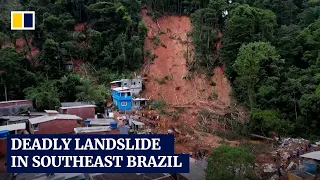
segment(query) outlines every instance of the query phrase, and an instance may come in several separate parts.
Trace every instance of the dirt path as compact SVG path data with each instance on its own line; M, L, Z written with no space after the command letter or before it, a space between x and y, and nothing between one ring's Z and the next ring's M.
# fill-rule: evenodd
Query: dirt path
M170 122L173 124L185 124L194 130L195 134L199 135L199 140L191 140L185 143L176 145L176 152L190 152L195 146L216 147L221 138L213 136L210 134L203 136L195 130L198 122L197 115L200 108L205 108L210 109L217 114L225 114L231 104L230 95L231 88L226 77L225 79L223 68L219 67L214 69L214 76L209 80L202 75L194 74L192 78L186 79L189 75L187 64L187 59L193 58L193 49L191 37L188 37L188 32L192 31L192 25L189 17L185 16L168 16L160 18L155 23L147 14L147 10L143 9L141 13L144 21L148 29L148 36L145 41L145 51L150 50L158 56L152 63L146 63L145 68L141 71L147 78L145 91L143 95L152 99L164 99L172 106L184 106L189 107L181 114L177 123ZM153 38L158 35L160 41L159 45L155 45ZM159 80L163 79L167 76L168 80L159 84ZM211 98L214 92L217 96L216 99ZM159 34L160 29L164 34ZM216 85L212 85L213 81Z

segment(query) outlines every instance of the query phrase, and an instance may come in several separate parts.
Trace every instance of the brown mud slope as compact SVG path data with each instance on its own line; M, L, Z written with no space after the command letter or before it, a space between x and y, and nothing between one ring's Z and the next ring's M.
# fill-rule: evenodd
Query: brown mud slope
M142 13L143 19L148 29L148 36L145 41L145 51L149 50L158 56L153 62L149 57L145 57L146 61L142 73L147 79L145 85L144 96L153 99L165 99L170 106L180 106L185 107L185 111L181 113L178 121L168 123L178 128L180 124L184 124L194 130L194 135L198 135L200 141L194 140L197 138L192 138L188 141L180 144L176 144L175 148L177 152L183 152L187 153L194 150L197 146L201 146L201 148L210 149L217 146L221 138L209 134L205 135L201 135L195 129L198 123L197 115L199 110L202 108L210 109L214 114L222 115L228 112L231 102L230 94L231 88L225 75L222 67L218 67L214 69L214 75L209 79L202 75L196 74L189 80L183 77L188 77L187 57L190 60L193 56L193 49L191 37L187 36L188 32L192 31L192 25L189 17L185 16L168 16L160 18L155 23L147 14L147 10L143 8ZM155 45L154 38L158 34L160 41L159 45ZM165 83L159 81L167 76ZM216 99L212 98L213 92L217 95ZM164 33L159 35L160 28ZM214 86L210 85L213 81L216 85Z

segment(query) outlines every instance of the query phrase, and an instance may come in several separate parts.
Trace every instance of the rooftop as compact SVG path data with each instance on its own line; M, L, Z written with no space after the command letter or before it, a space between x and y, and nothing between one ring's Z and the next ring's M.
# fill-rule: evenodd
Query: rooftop
M78 105L80 106L76 106L62 107L59 108L63 109L67 109L80 108L94 107L96 107L96 105Z
M16 123L18 124L14 124L8 125L0 126L0 130L7 130L12 131L26 129L26 123Z
M88 124L93 125L109 125L111 121L112 122L116 120L109 118L111 119L87 119L90 120L90 123Z
M147 174L137 173L109 173L107 174L91 174L90 177L91 180L140 180L144 179L153 180L174 180L169 174L159 173L151 173Z
M68 179L76 180L80 180L85 179L85 178L84 174L80 173L56 173L53 175L49 177L44 173L20 173L16 175L16 180L51 180L70 180Z
M110 84L122 82L120 79L120 81L118 80L119 81L114 81L110 82Z
M113 90L118 91L130 90L129 89L131 88L125 87L116 87L118 88L113 88Z
M145 125L145 124L139 121L132 120L131 122L136 125L141 126Z
M58 119L59 120L81 120L81 118L75 115L63 114L56 114L58 115L51 116L45 115L47 116L41 116L33 118L30 118L29 121L31 124L36 124L45 122L54 120Z
M136 101L143 101L148 100L150 99L144 98L134 98L131 100Z
M109 127L111 126L101 126L97 127L80 127L74 128L74 132L77 133L86 133L99 132L104 132L113 130Z
M30 118L27 116L2 116L1 115L0 120L2 119L3 120L12 121L16 121L27 120Z
M190 173L181 173L181 175L188 179L193 180L201 180L206 179L206 172L205 170L207 166L207 161L203 160L202 161L193 159L194 158L190 158Z
M30 100L14 100L10 101L1 101L0 104L12 103L19 102L23 102L32 101Z
M311 159L320 161L320 151L316 151L308 153L301 155L299 156L301 157Z
M81 106L84 105L91 105L94 103L92 102L83 102L79 101L81 102L65 102L61 103L61 106L64 107Z
M59 112L55 110L45 110L46 113L53 113L58 114Z

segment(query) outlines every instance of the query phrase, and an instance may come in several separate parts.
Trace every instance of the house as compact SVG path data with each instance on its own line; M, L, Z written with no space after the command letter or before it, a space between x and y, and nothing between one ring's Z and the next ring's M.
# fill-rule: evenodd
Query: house
M100 173L98 174L90 174L90 180L144 180L142 179L151 180L174 180L171 176L170 174L162 173L150 173L146 174L142 173L106 173L100 174Z
M147 101L148 103L149 99L143 98L133 98L132 101L132 110L138 110L147 106Z
M119 88L114 88L112 91L112 95L114 104L116 105L119 111L127 111L132 110L132 95L130 89L126 87L117 87Z
M59 112L62 114L67 114L79 116L82 120L91 119L95 118L95 105L78 105L78 104L74 106L69 104L70 106L63 107L65 106L63 106L59 108ZM84 123L81 124L84 126Z
M6 155L7 145L7 136L11 133L7 130L0 130L0 157L4 155Z
M5 130L9 131L10 134L27 134L28 128L27 130L28 118L27 116L3 116L1 117L0 118L0 131Z
M32 111L33 109L33 104L32 100L15 100L13 101L4 101L0 102L0 116L9 116L18 114L23 111L28 111L28 110Z
M131 79L122 79L119 81L114 81L110 82L112 90L113 88L124 87L128 87L131 91L133 95L139 95L141 93L142 89L142 79L139 75L137 78Z
M29 125L30 133L33 134L58 134L69 133L73 133L75 128L78 126L78 120L82 120L79 116L67 114L59 114L59 112L58 111L46 110L47 114L48 115L31 118L29 120Z

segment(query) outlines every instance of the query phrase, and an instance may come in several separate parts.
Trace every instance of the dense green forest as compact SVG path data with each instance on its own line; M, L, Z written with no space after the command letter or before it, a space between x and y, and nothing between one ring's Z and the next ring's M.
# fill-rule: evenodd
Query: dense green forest
M1 100L5 100L5 88L9 99L21 99L25 97L35 99L39 108L46 108L58 105L60 101L82 100L99 102L103 100L108 93L105 87L112 79L128 76L142 65L144 56L143 45L147 30L140 16L140 8L148 6L150 15L155 19L166 14L189 15L192 21L193 27L192 37L195 48L195 63L189 66L190 71L201 71L211 76L214 67L226 64L226 74L231 81L235 97L248 108L250 120L246 127L252 132L263 134L272 131L276 131L280 134L315 138L320 136L320 4L320 0L301 1L297 0L189 0L103 0L0 0L0 7L0 68ZM36 10L36 31L11 31L8 9L13 10ZM15 42L15 38L32 39L33 46L40 48L40 53L29 60L25 60L25 55L30 53L30 47L26 47L23 52L17 53L14 49L4 46L8 42ZM84 63L84 71L91 76L84 78L65 69L64 64L71 59L79 60ZM75 32L73 28L77 23L86 23L85 28L80 32ZM217 49L217 42L222 42L222 49Z

